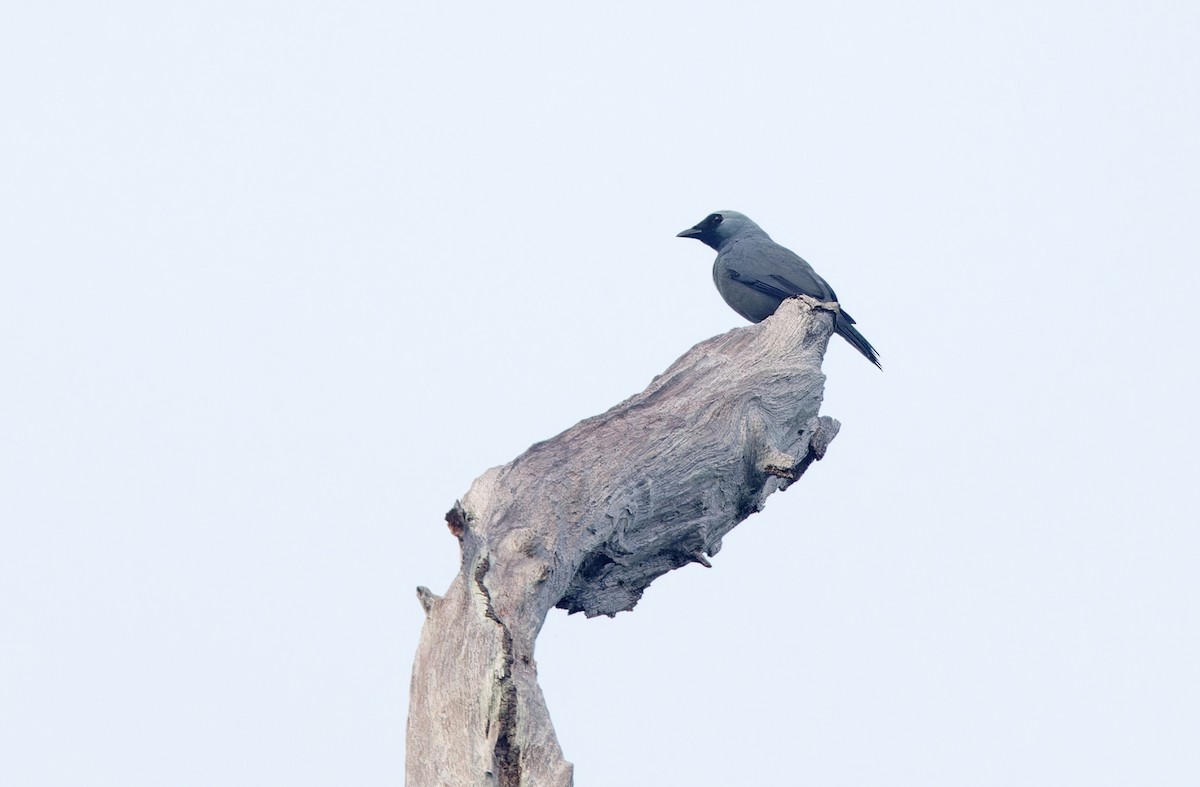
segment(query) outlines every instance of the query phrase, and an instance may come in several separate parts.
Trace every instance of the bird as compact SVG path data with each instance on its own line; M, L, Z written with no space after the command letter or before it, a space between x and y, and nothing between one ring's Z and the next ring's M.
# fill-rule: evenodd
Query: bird
M804 294L823 302L838 301L834 290L803 258L776 242L750 218L736 211L724 210L710 214L695 226L678 233L676 237L697 239L717 251L713 269L714 284L721 295L734 312L757 324L772 315L784 300ZM876 350L855 327L855 320L843 309L835 314L834 330L877 367L882 369Z

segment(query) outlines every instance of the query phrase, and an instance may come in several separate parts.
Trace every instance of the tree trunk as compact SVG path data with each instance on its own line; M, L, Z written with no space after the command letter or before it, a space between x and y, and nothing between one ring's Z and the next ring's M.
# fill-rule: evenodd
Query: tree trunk
M527 450L509 464L485 471L446 518L462 549L462 568L443 597L417 589L427 615L413 669L408 725L406 778L409 787L498 785L502 787L561 787L572 784L572 767L562 756L536 676L534 642L549 610L555 606L592 617L632 609L653 579L693 562L708 566L728 531L762 507L767 496L792 484L813 461L822 457L840 424L819 414L824 378L819 368L833 327L833 306L802 298L785 301L774 316L760 324L739 328L696 345L638 395Z

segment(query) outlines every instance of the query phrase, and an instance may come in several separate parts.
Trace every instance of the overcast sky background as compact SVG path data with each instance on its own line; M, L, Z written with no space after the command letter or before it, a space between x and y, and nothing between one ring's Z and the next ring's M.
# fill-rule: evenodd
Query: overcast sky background
M1200 6L1193 2L637 3L66 3L7 0L0 12L0 777L2 785L399 785L409 674L423 616L413 588L446 589L459 561L442 515L482 471L637 391L694 343L742 324L711 286L711 250L673 235L718 208L743 210L830 280L883 358L882 374L837 338L826 356L826 412L844 423L826 459L727 538L710 571L693 565L658 580L634 612L596 621L553 611L538 643L539 674L577 785L1194 785L1200 782L1200 546L1196 485L1200 176Z

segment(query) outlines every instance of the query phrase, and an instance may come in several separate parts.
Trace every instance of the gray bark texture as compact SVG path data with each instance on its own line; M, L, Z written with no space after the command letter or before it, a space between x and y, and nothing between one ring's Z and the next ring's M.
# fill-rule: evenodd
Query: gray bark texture
M427 614L413 668L407 738L406 784L410 787L562 787L572 784L572 766L562 756L538 682L534 653L535 639L551 607L593 617L632 609L653 579L694 562L708 567L726 532L763 507L767 495L790 486L823 453L840 428L837 421L819 414L825 378L820 369L837 306L802 298L785 301L774 316L759 324L735 329L696 345L638 395L531 448L510 463L484 472L446 517L461 546L462 568L442 598L421 587L417 594Z

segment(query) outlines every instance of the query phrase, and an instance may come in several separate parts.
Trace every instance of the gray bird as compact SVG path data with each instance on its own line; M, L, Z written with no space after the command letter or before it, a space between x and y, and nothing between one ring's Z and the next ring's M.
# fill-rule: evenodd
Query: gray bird
M803 294L824 302L837 301L835 292L806 261L788 249L776 243L751 219L737 211L721 211L710 215L693 227L678 233L677 237L696 238L718 252L713 269L714 282L721 296L739 314L756 324L774 313L783 300ZM855 320L843 310L835 316L834 330L876 366L882 369L876 350L854 326Z

